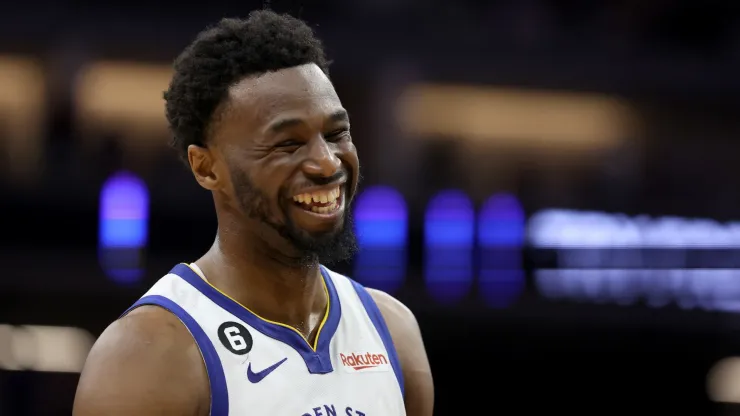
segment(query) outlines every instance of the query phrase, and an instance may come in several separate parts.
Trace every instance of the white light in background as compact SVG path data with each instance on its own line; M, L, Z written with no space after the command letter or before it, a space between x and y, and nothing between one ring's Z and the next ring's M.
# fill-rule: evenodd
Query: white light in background
M728 403L740 403L740 357L727 357L717 362L710 370L707 376L707 392L710 399L715 402Z
M37 176L42 171L37 167L44 164L43 158L44 152L44 132L46 124L45 119L47 90L45 74L42 65L33 59L2 55L0 59L0 121L3 129L3 136L0 140L3 151L7 152L8 157L4 158L4 168L16 174L13 180L24 181Z
M84 329L69 327L41 326L18 326L0 325L0 369L19 371L68 372L73 373L81 371L88 354L95 340L94 336Z
M558 260L557 269L535 270L535 280L538 290L543 296L553 299L629 304L641 298L651 307L661 307L673 302L683 309L701 309L713 311L740 312L740 270L733 268L735 252L718 249L740 249L740 226L736 223L722 224L709 219L698 219L640 216L631 218L624 215L599 212L583 212L553 209L542 211L534 215L529 222L527 235L530 245L536 248L555 250ZM686 268L686 250L709 249L706 255L692 263L692 268ZM656 254L647 249L665 249Z
M118 144L125 147L133 147L136 151L161 145L159 141L151 139L152 135L165 137L168 133L166 120L163 116L164 101L161 91L166 90L172 75L172 68L168 65L130 62L101 61L92 63L81 70L75 83L74 95L78 125L85 131L103 133L114 131L126 138Z
M721 224L709 219L695 219L672 217L659 217L651 218L647 216L628 217L622 214L554 209L540 211L532 216L529 222L527 236L530 244L536 247L547 248L606 248L613 247L636 248L740 248L740 223Z
M637 115L627 103L606 95L465 85L416 84L404 91L399 100L396 110L399 126L406 132L421 137L432 135L449 135L467 140L501 144L513 147L557 148L570 149L579 147L589 149L612 146L635 135L638 127Z

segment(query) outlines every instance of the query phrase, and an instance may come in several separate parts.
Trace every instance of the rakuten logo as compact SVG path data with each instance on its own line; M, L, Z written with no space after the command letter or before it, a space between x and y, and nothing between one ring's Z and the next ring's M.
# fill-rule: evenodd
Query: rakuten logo
M375 354L367 353L361 354L355 353L351 353L347 355L340 353L339 357L342 365L348 372L367 371L387 371L389 366L389 362L387 358L384 354Z

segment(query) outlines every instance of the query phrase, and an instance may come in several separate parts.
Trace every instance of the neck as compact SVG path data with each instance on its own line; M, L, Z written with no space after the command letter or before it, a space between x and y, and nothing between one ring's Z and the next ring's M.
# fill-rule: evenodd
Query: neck
M292 326L309 338L325 313L328 302L318 262L300 263L292 262L283 254L269 247L262 239L232 222L225 226L219 220L219 229L216 240L210 250L196 263L203 271L210 283L262 318Z

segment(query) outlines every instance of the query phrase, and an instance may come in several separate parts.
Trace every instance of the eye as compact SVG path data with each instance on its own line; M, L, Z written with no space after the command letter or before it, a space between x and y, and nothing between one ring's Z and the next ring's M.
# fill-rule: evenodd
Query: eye
M347 127L336 130L324 135L324 136L327 141L336 142L348 137L349 137L349 133L350 131L348 127Z
M278 148L295 148L300 146L301 144L298 140L289 139L281 142L280 142L273 147Z

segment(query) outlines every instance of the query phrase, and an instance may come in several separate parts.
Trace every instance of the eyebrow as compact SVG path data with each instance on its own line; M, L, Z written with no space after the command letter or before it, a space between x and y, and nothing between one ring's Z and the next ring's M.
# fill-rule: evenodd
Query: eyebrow
M285 118L277 120L268 126L267 130L274 134L275 134L295 126L306 123L304 119L298 118ZM331 122L349 122L349 117L348 113L345 109L341 109L334 112L327 117L327 120Z

